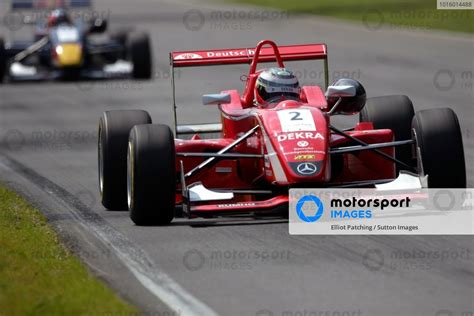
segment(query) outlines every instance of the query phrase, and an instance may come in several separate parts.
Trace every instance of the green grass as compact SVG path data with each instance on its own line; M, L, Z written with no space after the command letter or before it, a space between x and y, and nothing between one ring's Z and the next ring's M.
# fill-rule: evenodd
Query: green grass
M59 240L57 235L47 223L45 218L36 210L16 194L0 185L0 315L122 315L137 314L137 309L124 302L103 284L93 277L77 258L71 255Z
M286 0L229 0L234 2L251 4L276 8L295 13L303 13L347 19L357 21L371 29L375 30L380 28L380 23L384 23L386 27L397 29L437 29L471 33L473 32L474 17L474 10L436 10L436 0L294 0L290 1Z

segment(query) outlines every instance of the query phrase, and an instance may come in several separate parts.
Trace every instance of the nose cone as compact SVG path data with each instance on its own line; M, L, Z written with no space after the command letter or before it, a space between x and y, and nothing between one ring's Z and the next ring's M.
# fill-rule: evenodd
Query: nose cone
M82 45L75 43L69 43L65 44L57 45L55 49L57 65L62 68L63 67L76 67L82 65Z
M295 108L292 107L295 101L287 101L288 103L282 110L281 106L278 110L265 111L261 116L268 134L271 146L267 145L270 149L269 156L277 156L277 159L270 160L270 164L273 170L282 170L278 174L284 173L285 177L282 176L276 180L278 183L285 184L304 182L319 182L326 181L328 177L328 142L327 119L319 109L315 108L308 108L299 106Z

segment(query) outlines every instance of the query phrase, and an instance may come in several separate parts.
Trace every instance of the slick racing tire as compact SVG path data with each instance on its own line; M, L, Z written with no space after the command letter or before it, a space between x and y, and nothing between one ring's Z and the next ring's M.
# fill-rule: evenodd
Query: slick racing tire
M175 147L173 134L168 126L164 125L153 124L151 125L137 125L131 130L130 135L128 149L127 188L128 204L132 221L137 225L165 225L170 223L174 217L175 207L175 193L176 183L175 160Z
M109 210L127 210L127 147L130 130L136 125L143 124L151 124L152 120L146 111L138 110L115 110L115 111L105 111L99 121L98 142L98 157L99 183L102 205Z
M138 79L150 79L152 76L152 58L151 45L150 40L148 34L144 33L138 33L136 34L132 34L129 39L129 52L130 56L133 66L133 78Z
M5 76L7 68L7 60L6 55L5 46L3 38L0 38L0 83L1 85L4 81Z
M435 109L423 110L416 113L412 123L413 133L420 152L421 160L421 165L425 175L428 175L428 188L466 188L466 172L465 161L462 137L458 119L453 110L448 108ZM420 161L418 164L420 169Z
M368 98L365 106L359 115L360 122L372 122L375 129L391 129L394 134L395 141L398 141L411 139L411 123L414 116L414 110L412 102L407 96L401 95L392 95L390 96L385 96ZM407 146L400 146L395 148L395 157L399 160L409 165L414 167L415 165L411 146L405 145ZM407 168L397 164L397 175L400 170L406 170Z

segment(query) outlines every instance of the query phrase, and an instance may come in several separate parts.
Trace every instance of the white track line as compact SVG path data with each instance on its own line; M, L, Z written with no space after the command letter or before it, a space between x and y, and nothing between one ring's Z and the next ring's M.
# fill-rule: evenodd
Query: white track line
M209 307L189 293L170 277L158 268L145 251L132 242L124 235L111 226L99 215L93 211L87 210L85 215L82 207L78 208L69 203L67 198L58 193L62 191L68 192L54 183L31 170L31 174L26 174L20 173L26 181L31 182L53 198L58 203L64 206L71 215L85 230L94 234L99 240L112 249L117 257L124 265L149 292L165 304L178 315L201 316L214 316L219 315ZM0 168L5 169L9 172L19 175L14 165L19 163L11 160L7 159L0 159Z

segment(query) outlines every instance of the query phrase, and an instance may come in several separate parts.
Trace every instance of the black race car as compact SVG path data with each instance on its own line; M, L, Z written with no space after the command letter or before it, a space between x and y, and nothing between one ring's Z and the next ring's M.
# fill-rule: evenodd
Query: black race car
M34 1L14 0L12 7L13 13L20 9L32 9L43 10L46 14L34 16L41 17L35 22L36 26L33 40L28 42L22 41L14 41L7 43L0 37L0 82L9 81L9 82L28 81L97 79L129 78L142 79L150 79L152 75L152 64L151 43L147 34L128 31L117 32L106 36L107 22L105 18L92 18L86 20L83 15L74 14L74 18L68 10L72 9L61 0L60 7L50 8L46 11L42 8L36 7L40 1ZM69 5L88 5L90 1L76 1L70 1Z

